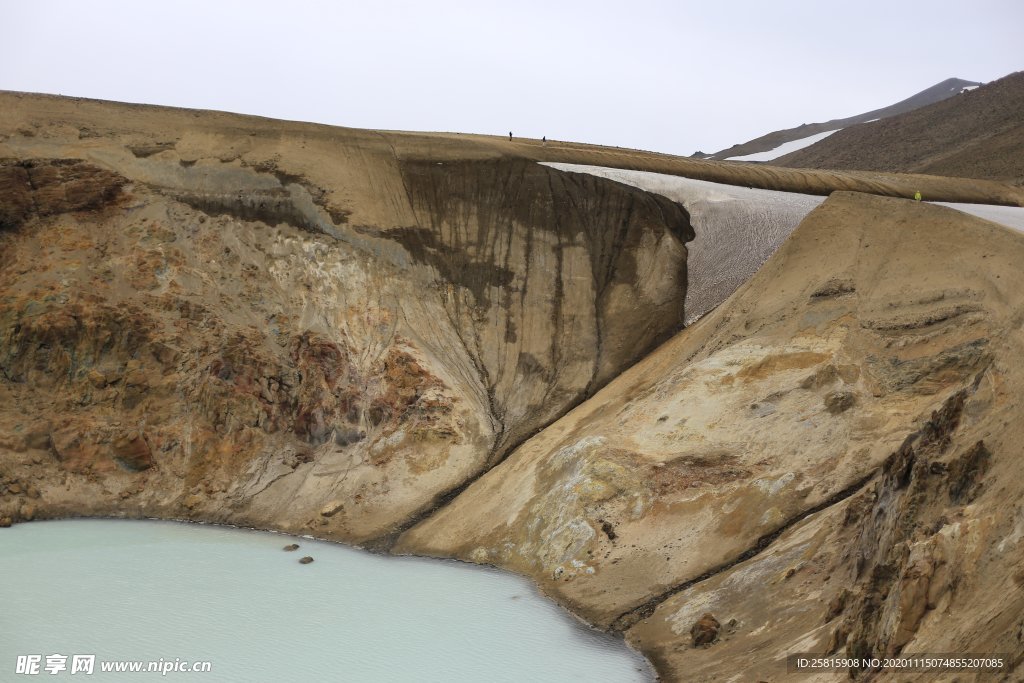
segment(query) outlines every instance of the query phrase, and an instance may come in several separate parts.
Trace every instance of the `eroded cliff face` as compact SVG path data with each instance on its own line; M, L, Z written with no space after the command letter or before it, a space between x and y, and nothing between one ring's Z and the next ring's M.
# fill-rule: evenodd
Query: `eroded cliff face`
M461 341L478 364L499 423L497 455L599 388L683 325L686 278L686 243L695 237L684 207L665 198L584 174L564 173L527 161L502 160L477 162L411 161L402 166L417 227L380 233L401 243L416 260L430 265L463 296L451 299L447 310L457 328L464 331Z
M328 134L319 126L290 135L269 130L188 125L186 112L148 112L112 130L96 131L94 120L56 121L27 112L25 121L10 123L0 150L5 181L0 284L0 357L5 481L10 483L1 518L75 514L160 515L264 526L379 546L502 458L509 448L554 420L682 326L687 241L693 236L685 210L670 201L602 179L568 174L525 161L482 159L440 162L415 150L404 156L376 133ZM172 140L162 134L176 123L186 125ZM317 152L306 152L307 134L318 139ZM27 497L27 480L39 497Z
M999 680L1016 680L1020 670L1024 639L1024 604L1021 599L1024 520L1020 504L1019 430L1004 423L1019 411L1014 398L1004 393L1008 365L982 373L976 382L946 399L885 461L874 479L850 498L794 525L757 556L681 590L626 632L629 640L648 654L667 679L712 680L723 672L722 661L770 680L786 679L786 656L799 653L837 654L864 658L932 652L999 654L1007 661L1002 673L984 675ZM708 612L717 616L722 626L712 646L694 647L690 629ZM904 680L905 674L856 668L818 677L823 680ZM914 675L923 680L965 680L962 675L932 671Z
M1019 509L1005 505L1023 494L1014 391L1019 382L1021 258L1024 240L1009 230L941 208L856 194L838 194L811 213L775 256L723 306L666 344L515 452L446 507L401 537L397 550L496 564L531 576L552 595L593 623L625 632L669 680L712 680L741 670L766 681L785 676L787 655L795 653L1020 652L1024 602L985 598L986 592L1020 594Z

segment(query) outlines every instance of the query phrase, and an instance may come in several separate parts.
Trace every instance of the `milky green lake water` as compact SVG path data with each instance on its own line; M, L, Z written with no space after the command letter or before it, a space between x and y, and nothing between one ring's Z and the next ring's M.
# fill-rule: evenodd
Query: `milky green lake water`
M0 531L0 680L137 681L648 681L654 678L646 661L616 638L587 629L540 595L526 579L495 570L447 561L380 556L330 543L234 528L155 521L72 520L25 523ZM102 662L209 662L210 672L102 673ZM38 675L17 675L18 655L40 655ZM73 655L95 655L94 674L71 673ZM66 670L47 674L47 655L66 656ZM281 547L296 541L301 547L297 552L284 552ZM307 554L316 560L301 566L297 560Z

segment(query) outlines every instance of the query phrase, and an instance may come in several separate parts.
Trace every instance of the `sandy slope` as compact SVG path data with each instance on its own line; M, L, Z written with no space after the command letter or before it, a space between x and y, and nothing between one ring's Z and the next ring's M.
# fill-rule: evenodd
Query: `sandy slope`
M625 630L670 680L782 680L787 653L834 651L846 642L863 652L1020 652L1024 612L1019 590L1021 512L1015 503L1022 495L1017 394L1019 368L1023 240L1019 234L941 207L842 193L816 209L762 269L727 302L516 451L444 509L402 537L399 549L488 562L523 572L591 622ZM727 627L711 647L692 647L690 630L706 611Z

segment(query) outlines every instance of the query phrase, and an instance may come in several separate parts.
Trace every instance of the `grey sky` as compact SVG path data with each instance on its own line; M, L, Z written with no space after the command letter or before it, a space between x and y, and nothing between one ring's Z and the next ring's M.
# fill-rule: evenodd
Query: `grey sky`
M1024 25L1024 3L1019 0L928 1L858 0L850 2L771 1L557 2L403 2L391 0L353 2L79 1L4 1L0 37L0 88L230 111L367 128L477 132L573 140L682 154L716 150L778 128L850 115L895 102L950 76L987 82L1024 67L1020 28Z

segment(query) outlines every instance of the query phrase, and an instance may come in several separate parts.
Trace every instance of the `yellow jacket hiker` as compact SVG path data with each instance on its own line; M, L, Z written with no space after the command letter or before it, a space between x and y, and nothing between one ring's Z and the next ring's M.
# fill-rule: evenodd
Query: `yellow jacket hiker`
M914 199L917 201L921 201L922 200L922 196L920 192L921 191L916 191L914 195Z

